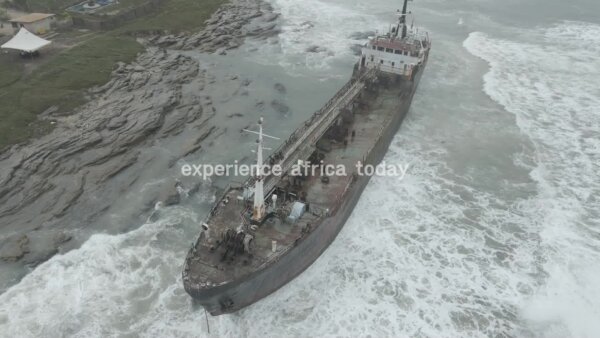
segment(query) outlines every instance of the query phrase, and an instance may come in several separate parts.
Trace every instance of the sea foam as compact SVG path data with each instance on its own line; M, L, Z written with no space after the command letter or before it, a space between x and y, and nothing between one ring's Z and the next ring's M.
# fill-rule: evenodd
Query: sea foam
M598 135L600 128L600 87L597 82L600 77L600 60L598 56L600 41L600 26L582 22L564 22L553 27L534 31L522 37L521 42L497 39L482 33L472 33L464 43L467 50L488 62L491 68L484 78L485 82L484 91L495 101L515 115L519 129L534 143L536 167L530 175L537 182L538 194L524 204L523 208L531 222L539 223L545 276L543 285L522 305L523 315L529 320L533 330L547 336L593 337L600 331L600 292L597 286L600 281L600 238L598 230L600 219L597 209L600 193L600 139Z

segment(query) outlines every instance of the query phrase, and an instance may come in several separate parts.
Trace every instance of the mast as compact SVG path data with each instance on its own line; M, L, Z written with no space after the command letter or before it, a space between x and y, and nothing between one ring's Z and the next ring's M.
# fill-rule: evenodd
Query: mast
M254 194L254 204L252 220L259 221L263 219L265 212L264 200L263 181L262 173L263 171L262 167L263 165L263 145L262 147L263 139L263 125L262 127L263 118L261 117L258 122L259 128L257 144L257 169L255 185Z
M258 132L245 129L243 131L258 135L256 152L257 156L255 183L253 195L254 202L253 207L253 211L251 220L254 222L260 222L266 215L264 200L264 181L265 177L263 177L264 168L263 157L263 150L268 149L263 147L263 138L269 138L279 140L278 137L271 136L263 133L263 117L261 117L258 122L259 130Z
M400 19L400 23L402 24L402 32L401 39L403 39L406 37L407 33L406 19L407 9L407 4L408 0L404 0L403 7Z

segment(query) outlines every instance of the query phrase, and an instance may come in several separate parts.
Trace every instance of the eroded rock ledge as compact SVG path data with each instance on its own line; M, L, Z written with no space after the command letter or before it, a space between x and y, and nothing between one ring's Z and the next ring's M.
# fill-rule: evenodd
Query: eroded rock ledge
M279 31L276 20L280 14L273 12L272 6L268 3L261 1L249 1L237 1L225 4L206 21L206 27L200 32L190 36L182 35L174 35L158 36L150 39L149 42L160 47L167 47L173 49L177 49L188 50L192 49L207 52L214 52L223 53L227 50L239 47L243 42L244 38L249 36L256 37L269 37L278 34Z
M241 45L246 37L265 37L277 34L276 15L268 3L254 0L235 0L221 7L209 20L204 31L190 35L155 36L147 40L149 47L131 64L119 64L110 81L104 85L90 90L91 101L66 117L53 115L51 108L42 116L55 122L56 128L49 134L27 144L14 146L0 155L0 264L38 264L60 251L61 247L84 232L79 231L109 212L114 200L140 179L148 180L148 172L142 177L145 167L154 162L152 152L147 150L189 129L202 136L188 145L184 144L171 154L172 159L165 169L173 165L176 160L199 151L218 131L209 121L217 112L210 97L202 92L213 80L214 75L201 71L197 61L176 50L195 50L220 53ZM163 192L147 198L148 205L163 197ZM141 205L137 216L151 206ZM172 188L172 182L166 182L165 187Z

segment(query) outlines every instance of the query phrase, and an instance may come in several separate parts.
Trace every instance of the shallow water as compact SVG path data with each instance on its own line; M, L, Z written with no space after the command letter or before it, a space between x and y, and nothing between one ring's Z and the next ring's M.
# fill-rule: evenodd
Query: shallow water
M592 13L600 9L593 1L565 2L419 1L410 4L417 16L416 24L425 26L434 40L433 51L410 112L384 159L389 163L411 164L405 179L374 177L338 238L314 265L275 294L233 315L209 318L211 334L228 336L295 335L456 337L477 336L594 337L600 330L600 215L598 211L600 195L600 96L599 21ZM91 237L81 248L50 259L0 296L0 336L208 336L204 311L194 307L181 286L180 271L184 256L215 194L208 181L199 195L181 206L163 209L157 222L130 226L136 229L119 235L98 234ZM283 83L287 93L277 97L291 108L286 114L262 110L272 134L284 136L332 95L349 77L353 63L352 44L364 42L351 37L353 33L384 30L393 17L387 10L398 5L391 1L272 0L276 9L282 13L282 34L270 44L250 40L240 50L225 57L194 55L217 72L226 72L253 79L248 97L225 101L218 109L246 114L237 123L218 117L215 124L231 124L231 130L196 160L203 162L231 161L245 156L236 131L254 118L255 100L273 100L273 83ZM305 51L314 44L327 49L314 55Z

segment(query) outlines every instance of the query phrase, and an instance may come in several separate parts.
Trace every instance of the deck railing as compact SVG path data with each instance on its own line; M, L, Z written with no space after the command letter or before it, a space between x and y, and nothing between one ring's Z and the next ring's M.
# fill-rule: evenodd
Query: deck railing
M374 77L377 73L379 69L373 68L350 80L321 108L314 113L304 124L295 130L287 140L283 143L264 161L268 163L273 160L282 167L282 172L287 172L293 164L295 157L291 155L308 141L311 144L317 140L330 126L334 119L339 115L340 109L347 105L362 89L366 81ZM265 192L269 192L274 186L273 184L268 184L265 188ZM254 181L253 176L247 181L248 185L252 185ZM272 177L266 177L267 180Z

